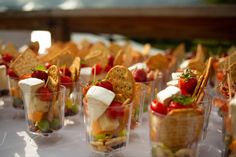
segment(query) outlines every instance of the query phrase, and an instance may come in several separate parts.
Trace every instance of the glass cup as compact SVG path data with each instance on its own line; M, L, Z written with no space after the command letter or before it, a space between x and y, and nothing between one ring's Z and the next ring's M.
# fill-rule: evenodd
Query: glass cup
M61 85L64 85L66 89L65 96L65 116L73 116L77 114L78 113L79 113L80 106L82 103L81 87L80 86L79 81L75 82L65 84L65 83Z
M197 150L198 142L201 140L204 121L204 113L193 115L184 115L180 116L168 115L162 115L155 112L150 109L149 110L149 125L150 131L151 149L152 157L169 156L188 156L195 157L197 154Z
M65 92L66 90L64 86L60 86L60 88L58 92L52 92L50 96L49 100L41 99L46 95L42 93L30 92L29 93L25 92L23 94L24 99L25 115L29 132L33 134L47 136L56 131L62 128L64 124L64 118Z
M127 146L129 139L130 128L131 118L132 108L132 104L128 104L120 106L111 106L104 111L98 118L94 119L91 115L93 115L94 110L88 110L88 104L85 99L83 100L84 104L84 120L86 127L86 131L87 141L92 151L96 153L105 155L109 155L115 152L120 151ZM111 117L109 116L109 112L113 112L120 113L115 117Z
M19 85L18 87L19 78L14 78L9 76L8 78L9 82L9 86L10 96L12 97L13 101L13 107L16 109L24 110L22 109L24 109L24 105L21 92Z
M136 128L140 125L141 125L142 120L143 110L144 106L143 108L146 93L145 84L140 82L135 82L135 92L133 101L131 120L131 129L135 129Z
M148 108L152 101L155 97L155 95L156 93L164 88L163 83L164 79L163 81L163 75L160 71L157 75L156 73L156 77L155 79L151 81L143 82L145 90L145 98L144 103L143 112L147 112L148 110Z

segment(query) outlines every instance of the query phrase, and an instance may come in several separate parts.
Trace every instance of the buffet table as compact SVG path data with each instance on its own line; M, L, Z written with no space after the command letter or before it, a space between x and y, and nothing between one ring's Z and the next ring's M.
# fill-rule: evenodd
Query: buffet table
M33 135L29 134L26 130L26 125L24 118L23 113L18 111L10 106L10 100L6 99L7 103L3 104L0 103L0 156L3 157L63 157L65 156L70 157L74 156L89 157L94 157L99 156L91 152L87 144L86 145L85 127L83 123L83 118L82 113L72 118L65 118L65 127L61 130L50 137L40 137ZM200 143L199 150L199 157L220 157L224 146L222 142L222 135L221 131L222 121L220 117L219 117L215 108L213 108L210 117L208 132L205 140ZM138 156L147 157L151 156L150 150L147 112L144 116L142 125L136 130L131 132L130 138L130 142L126 149L123 152L115 154L112 156L125 157L136 157Z

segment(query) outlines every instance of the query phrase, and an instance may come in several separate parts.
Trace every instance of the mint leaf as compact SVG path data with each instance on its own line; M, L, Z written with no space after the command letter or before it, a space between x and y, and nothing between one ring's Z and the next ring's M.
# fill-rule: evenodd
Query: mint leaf
M194 99L192 97L188 96L175 96L173 99L173 101L183 105L189 105L193 103L194 101Z
M35 70L41 71L45 71L46 69L46 67L42 65L39 65L35 67Z

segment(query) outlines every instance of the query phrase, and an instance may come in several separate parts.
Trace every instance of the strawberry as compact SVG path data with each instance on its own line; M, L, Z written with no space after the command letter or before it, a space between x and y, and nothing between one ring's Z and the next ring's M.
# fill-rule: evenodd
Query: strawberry
M9 54L5 53L7 54L3 54L2 57L2 58L5 62L9 63L15 58Z
M147 73L143 70L145 69L136 69L132 71L133 76L136 82L146 82L147 80Z
M47 62L46 64L45 62L45 66L47 70L48 69L50 68L52 64L51 64Z
M48 74L44 71L39 70L35 70L31 75L31 77L40 79L45 81L46 82L48 78Z
M62 67L64 68L60 68L60 72L66 76L71 77L71 73L68 67Z
M112 55L108 57L108 66L109 64L112 68L113 67L114 59L114 57Z
M113 101L108 108L106 112L106 114L109 118L114 119L121 117L125 116L124 115L124 109L122 105L122 103L115 101Z
M9 68L7 73L11 78L18 79L19 77L20 76L16 76L18 75L10 68Z
M94 74L96 68L96 75L101 74L103 69L102 68L100 64L96 64L96 65L92 67L92 74Z
M50 101L52 98L52 94L48 88L44 86L40 87L36 92L38 97L41 101Z
M153 100L151 104L151 109L155 112L159 113L160 114L166 115L167 113L167 107L163 104L157 101L158 100Z
M111 91L113 91L113 86L109 81L103 80L101 81L95 84L97 85L95 86L99 86L107 89Z
M189 108L193 108L193 98L188 96L178 96L174 97L172 101L171 101L169 106L167 107L167 111L170 112L171 110L178 109Z
M61 84L65 86L67 88L71 88L72 86L72 79L68 76L61 76L60 80L61 78L60 82L61 80Z
M192 95L198 82L196 78L195 74L194 74L189 70L187 69L180 77L179 81L178 82L179 87L181 91L181 94L184 95Z
M105 68L105 72L108 72L112 67L112 66L108 64Z

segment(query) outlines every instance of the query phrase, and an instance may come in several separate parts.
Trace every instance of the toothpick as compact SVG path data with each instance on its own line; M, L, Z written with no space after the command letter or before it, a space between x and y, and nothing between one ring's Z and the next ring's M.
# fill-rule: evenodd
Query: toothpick
M93 77L93 82L95 82L96 78L96 67L95 65Z
M228 66L227 70L228 68L227 73L227 82L229 89L229 97L230 101L232 97L231 84L231 74L230 63L230 59L229 57L228 62L227 68Z
M120 106L124 106L127 105L130 101L129 97L127 100L126 98L126 101Z

